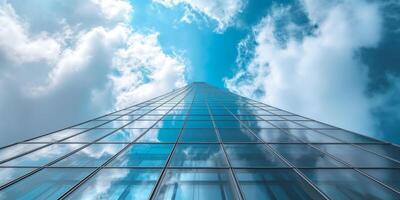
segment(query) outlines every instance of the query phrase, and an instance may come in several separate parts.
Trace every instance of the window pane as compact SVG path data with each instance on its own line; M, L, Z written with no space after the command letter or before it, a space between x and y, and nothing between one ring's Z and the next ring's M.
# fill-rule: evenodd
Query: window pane
M144 199L148 199L150 196L152 189L153 189L160 174L160 170L149 170L127 169L103 169L94 177L80 187L67 198L70 199Z
M157 121L135 121L124 127L125 128L132 128L139 129L148 128L152 127L155 123Z
M297 167L339 167L344 165L335 160L329 156L305 144L274 144L270 145L275 149L284 157L290 162Z
M63 156L83 146L82 144L54 144L49 146L48 146L20 157L16 158L0 165L4 166L42 166Z
M235 167L282 167L286 165L275 155L269 151L267 149L264 144L225 144L225 146L229 159L230 157L231 164Z
M255 136L250 132L249 133L248 129L217 129L219 130L219 134L223 142L259 142Z
M310 128L333 128L332 126L322 123L314 121L294 121L297 123L303 126Z
M321 190L330 198L334 200L338 200L367 199L380 199L384 200L391 199L399 199L400 196L378 184L370 179L351 169L309 169L301 171Z
M40 147L46 145L44 144L17 144L1 149L0 150L0 162L2 161L18 155L22 154Z
M34 169L35 168L0 168L0 185L2 185L15 179L21 176L26 174ZM0 191L0 199L2 198L1 193Z
M178 121L174 120L176 121L162 120L164 121L160 121L153 127L156 128L176 128L178 129L183 127L184 121Z
M398 169L363 169L363 171L384 183L399 190L400 190L400 170Z
M347 131L341 130L318 130L318 131L335 138L342 140L346 142L353 143L362 143L369 142L378 143L380 142L371 138L368 138L364 136Z
M107 123L107 121L90 121L86 122L82 124L72 127L74 128L91 128Z
M397 160L400 161L400 147L399 147L389 144L380 145L376 144L361 144L359 145L371 151L381 155L384 155Z
M53 168L46 168L0 191L1 198L8 199L56 199L61 196L82 179L90 173L92 169Z
M272 124L279 128L287 128L285 129L294 128L306 128L290 121L268 121Z
M71 155L56 163L55 166L64 167L97 167L101 165L121 150L126 144L93 144Z
M274 126L266 121L243 121L243 123L247 125L250 128L275 128Z
M188 118L188 120L211 120L211 117L208 115L189 115ZM207 109L206 107L205 109Z
M111 164L111 166L126 167L136 166L147 167L160 167L164 166L173 146L172 144L135 144L131 146L115 159Z
M234 121L215 121L216 125L216 127L221 128L246 128L239 122L241 121L236 120Z
M156 197L156 199L169 199L184 200L188 199L195 200L215 200L238 199L238 195L234 188L234 184L228 171L226 170L199 170L201 169L185 170L169 169Z
M133 141L147 129L121 129L104 138L99 141L100 142L131 142Z
M54 133L37 138L29 141L27 142L54 142L68 137L79 133L84 131L88 129L66 129Z
M224 153L221 148L219 144L178 144L174 154L171 161L171 166L197 167L210 167L227 166L227 165Z
M270 142L274 143L275 142L301 142L280 129L252 129L253 132L260 138L265 142L269 143Z
M328 144L322 145L318 144L320 145L315 145L325 152L329 153L342 160L356 167L399 167L400 165L397 163L388 159L378 156L374 154L355 147L350 145L340 144Z
M238 181L246 200L257 200L261 198L269 200L288 199L299 200L318 199L322 199L321 195L316 191L307 183L295 173L291 170L287 169L272 169L268 170L236 170L236 174Z
M145 133L138 141L139 142L174 142L176 141L180 131L180 129L151 129Z
M217 138L214 129L187 129L185 128L180 139L180 142L217 142Z
M82 133L78 135L63 141L64 142L93 142L93 141L98 139L115 130L116 129L93 129L86 132Z
M213 123L210 121L186 121L185 128L214 128Z
M300 140L304 142L313 143L341 143L340 141L328 136L326 136L322 134L312 130L308 129L286 129L287 132Z

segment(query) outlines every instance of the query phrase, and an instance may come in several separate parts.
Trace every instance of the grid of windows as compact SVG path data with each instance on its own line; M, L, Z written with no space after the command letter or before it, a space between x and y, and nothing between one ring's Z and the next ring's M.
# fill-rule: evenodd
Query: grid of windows
M400 148L392 144L338 128L224 91L204 83L194 83L182 88L133 106L45 135L0 148L0 199L197 199L400 199Z

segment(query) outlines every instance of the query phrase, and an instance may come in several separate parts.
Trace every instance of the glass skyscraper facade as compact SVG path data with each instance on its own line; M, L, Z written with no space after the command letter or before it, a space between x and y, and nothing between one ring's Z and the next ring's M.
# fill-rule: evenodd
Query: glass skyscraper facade
M239 199L379 199L400 199L400 148L392 144L335 127L301 116L198 82L144 102L67 128L1 148L0 153L0 199L199 199L216 200Z

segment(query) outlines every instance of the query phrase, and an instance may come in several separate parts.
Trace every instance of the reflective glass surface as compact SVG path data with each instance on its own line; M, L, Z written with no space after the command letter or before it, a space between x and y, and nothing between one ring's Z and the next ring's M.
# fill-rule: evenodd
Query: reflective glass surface
M121 129L105 137L98 142L131 142L141 135L147 129Z
M226 129L228 128L222 129L223 128L219 129L219 134L223 142L256 142L259 140L247 129L231 129L233 128Z
M279 129L251 129L253 133L254 133L261 139L265 142L268 143L273 143L278 142L276 143L283 142L288 142L288 143L292 142L297 143L295 142L300 142L300 140L297 140L295 137L291 136L284 131Z
M399 199L400 195L397 194L382 186L370 179L351 169L305 169L301 171L323 192L331 199L336 200L369 199L380 199L384 200Z
M282 167L286 165L275 155L271 152L262 144L225 144L226 151L231 162L233 167Z
M182 135L180 139L180 142L217 142L217 137L215 131L215 129L184 129Z
M178 144L175 151L170 164L171 166L194 167L214 167L227 166L227 165L224 153L221 148L219 144Z
M240 186L246 200L252 200L265 199L269 200L288 199L299 200L318 199L322 199L322 196L317 192L307 183L298 176L293 170L285 169L280 169L258 170L252 169L254 170L236 170L235 172Z
M38 172L33 175L18 182L0 191L0 198L5 199L56 199L61 196L82 179L90 173L93 169L85 169L63 168L47 168Z
M332 137L342 140L346 142L355 143L366 143L370 142L375 143L380 143L377 140L370 138L357 134L351 132L338 129L339 130L326 130L322 129L318 131Z
M4 148L0 149L0 162L13 157L21 154L26 153L29 151L31 151L40 147L44 146L46 144L17 144Z
M63 141L64 142L92 142L114 131L116 129L92 129L88 131L75 136Z
M184 200L188 199L195 200L208 200L212 199L215 200L238 199L238 195L235 190L233 184L234 184L230 174L227 170L201 170L199 169L187 170L169 169L155 199L171 199Z
M136 169L102 169L97 175L84 184L77 190L68 197L68 199L116 199L120 200L125 199L131 199L144 200L149 198L152 190L154 187L159 176L161 171L153 169L148 170Z
M137 141L140 142L175 142L177 139L180 132L180 129L150 129Z
M341 143L340 141L328 136L322 134L318 132L308 129L286 129L286 130L288 133L290 135L297 138L299 140L308 143Z
M116 158L110 165L120 167L134 167L138 166L147 167L160 167L164 166L171 151L173 146L172 144L136 144L131 146Z

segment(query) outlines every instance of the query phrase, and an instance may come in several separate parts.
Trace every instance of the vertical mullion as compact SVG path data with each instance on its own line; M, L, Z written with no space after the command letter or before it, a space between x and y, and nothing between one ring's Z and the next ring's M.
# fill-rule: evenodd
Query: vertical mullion
M151 195L149 199L153 200L156 198L157 194L159 191L162 183L166 175L168 167L170 163L171 159L175 152L176 148L177 145L179 141L183 131L185 127L186 122L190 114L194 100L195 100L197 93L197 89L199 88L194 88L194 94L192 98L188 112L186 114L185 119L177 138L169 155L166 163L156 184L153 188Z

